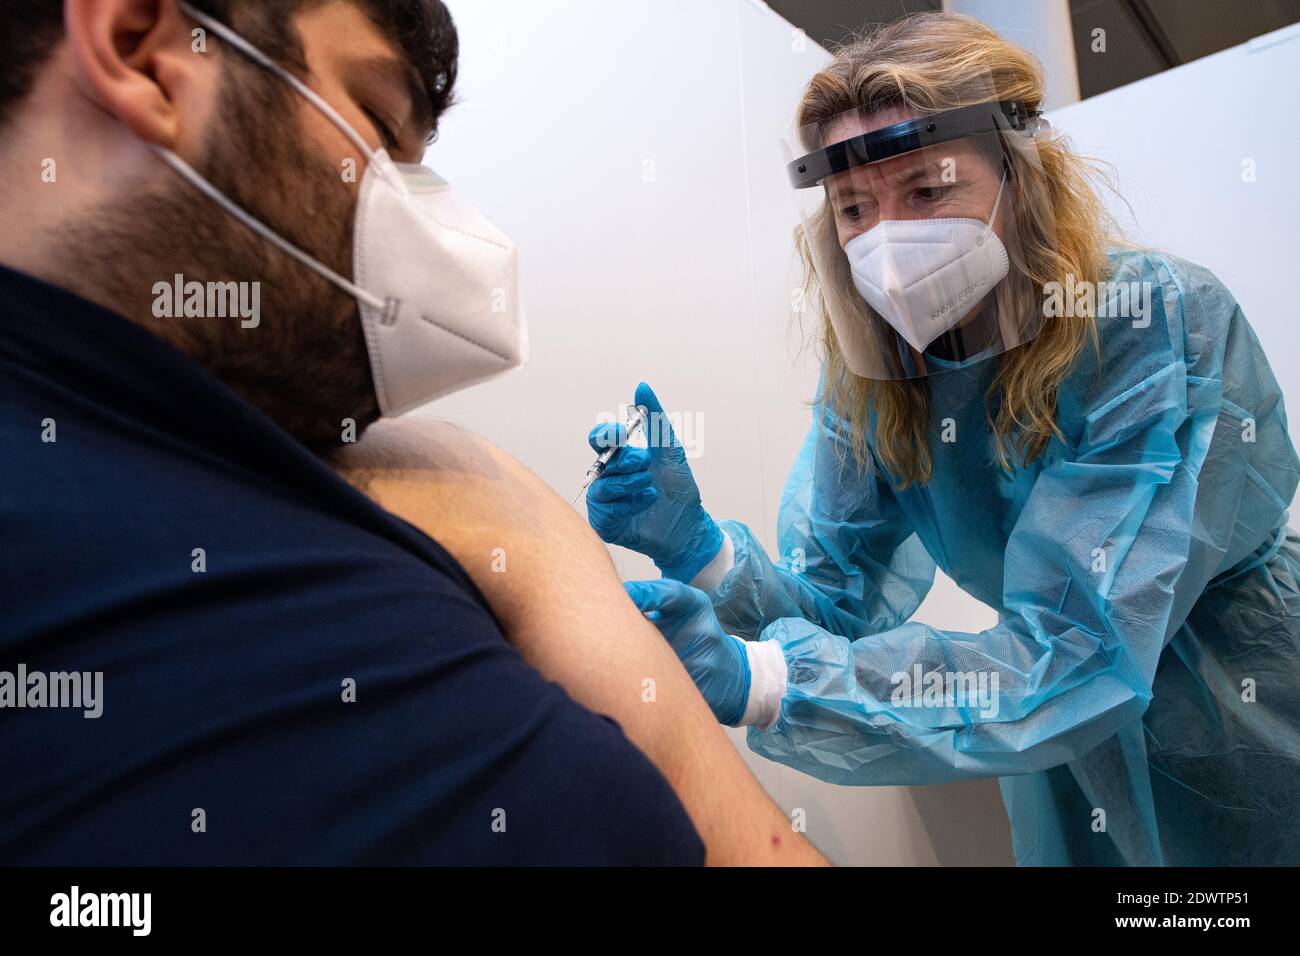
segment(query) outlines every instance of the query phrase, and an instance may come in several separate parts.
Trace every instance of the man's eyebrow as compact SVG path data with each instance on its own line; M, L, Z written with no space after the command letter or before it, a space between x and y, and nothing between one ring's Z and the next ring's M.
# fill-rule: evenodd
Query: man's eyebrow
M427 90L417 71L405 60L377 55L355 62L353 68L359 75L368 76L375 81L402 89L408 98L411 108L411 121L413 128L428 131L432 134L434 123L433 113Z

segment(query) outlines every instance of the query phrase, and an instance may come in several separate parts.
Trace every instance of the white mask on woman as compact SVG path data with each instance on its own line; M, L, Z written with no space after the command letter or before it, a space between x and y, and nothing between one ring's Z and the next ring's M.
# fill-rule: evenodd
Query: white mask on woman
M1005 172L989 220L954 218L880 221L874 228L850 241L845 247L856 290L913 348L922 352L935 340L953 328L1008 274L1009 264L1006 248L992 230L1006 178Z

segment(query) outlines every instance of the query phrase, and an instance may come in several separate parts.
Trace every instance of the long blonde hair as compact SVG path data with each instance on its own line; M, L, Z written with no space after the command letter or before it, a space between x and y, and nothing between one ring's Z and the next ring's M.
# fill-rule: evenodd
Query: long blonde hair
M842 113L900 108L922 115L993 100L1018 100L1030 110L1040 110L1045 91L1041 68L1032 55L973 18L944 12L906 16L838 49L832 62L812 79L800 103L797 126L819 130ZM1097 168L1075 153L1063 136L1049 132L1002 143L1012 167L1006 184L1014 213L1008 224L1009 277L996 292L1001 321L1042 315L1044 284L1100 282L1107 276L1106 244L1118 234L1090 182ZM819 222L798 230L796 240L805 267L806 301L821 305L825 378L820 396L849 428L845 438L860 468L869 460L868 428L872 428L874 451L899 488L929 481L934 463L929 445L930 393L925 378L875 380L859 377L849 370L830 321L824 284L848 282L844 256L815 256L811 243L837 242L828 207ZM1060 432L1056 422L1058 389L1089 341L1097 348L1096 318L1087 316L1046 319L1033 339L996 357L996 374L985 398L985 414L995 435L998 460L1006 471L1033 461ZM883 319L858 298L862 321L887 330ZM819 277L814 262L840 263L840 273ZM1042 229L1041 210L1051 211L1052 228Z

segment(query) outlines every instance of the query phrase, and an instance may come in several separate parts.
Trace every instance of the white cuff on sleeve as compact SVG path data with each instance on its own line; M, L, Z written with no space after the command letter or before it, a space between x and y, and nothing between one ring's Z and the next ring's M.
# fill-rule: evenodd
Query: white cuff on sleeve
M753 725L764 731L770 729L780 715L781 703L787 689L787 665L781 644L773 640L742 642L749 664L751 676L749 695L738 726Z
M689 584L693 587L707 592L713 590L720 584L734 564L734 546L729 536L724 529L722 544L717 554L696 576Z

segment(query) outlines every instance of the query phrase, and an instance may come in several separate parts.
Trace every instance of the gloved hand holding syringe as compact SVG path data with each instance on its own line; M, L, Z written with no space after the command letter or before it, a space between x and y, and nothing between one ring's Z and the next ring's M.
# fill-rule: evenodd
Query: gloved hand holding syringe
M658 397L646 382L638 384L633 402L642 416L647 448L630 447L619 437L625 426L614 423L598 424L588 435L589 446L602 453L612 445L623 446L587 489L587 518L593 529L607 543L630 548L651 558L664 576L688 584L719 554L725 540L723 531L702 506L700 492L691 470L688 455Z
M574 499L570 503L572 507L594 481L604 473L609 463L617 453L645 429L648 412L644 407L632 405L624 424L624 437L622 442L613 444L600 454L587 472L585 480Z

